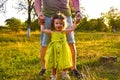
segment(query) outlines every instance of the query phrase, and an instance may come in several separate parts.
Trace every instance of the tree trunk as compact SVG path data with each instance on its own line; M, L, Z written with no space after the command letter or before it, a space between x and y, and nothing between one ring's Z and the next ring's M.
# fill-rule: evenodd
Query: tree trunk
M27 22L28 26L27 32L27 36L30 37L31 24L31 10L30 6L32 5L29 5L28 8L28 18Z
M115 32L116 34L117 30L116 26L113 26L113 32Z

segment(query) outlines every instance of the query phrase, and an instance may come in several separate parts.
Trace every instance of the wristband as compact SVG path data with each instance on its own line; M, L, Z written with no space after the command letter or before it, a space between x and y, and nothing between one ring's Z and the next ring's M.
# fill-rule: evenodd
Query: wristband
M77 14L77 13L81 11L76 11L75 13Z

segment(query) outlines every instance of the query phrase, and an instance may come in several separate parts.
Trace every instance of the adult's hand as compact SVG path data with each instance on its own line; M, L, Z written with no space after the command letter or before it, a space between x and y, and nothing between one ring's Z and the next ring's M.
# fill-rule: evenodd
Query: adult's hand
M38 23L40 24L44 24L45 22L45 17L41 11L38 15Z
M79 22L82 18L81 13L80 12L76 12L76 15L75 16L77 20L77 23L79 23Z

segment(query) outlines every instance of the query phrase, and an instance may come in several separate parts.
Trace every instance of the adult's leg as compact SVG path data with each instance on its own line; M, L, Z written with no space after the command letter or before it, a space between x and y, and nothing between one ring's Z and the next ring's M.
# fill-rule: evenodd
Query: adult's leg
M77 56L76 51L76 47L74 43L69 43L69 45L72 55L72 62L73 66L71 67L71 71L72 70L76 69L76 54Z
M41 61L41 68L42 68L40 72L39 71L39 75L43 76L46 70L45 65L45 60L44 59L47 47L41 46L40 56L41 58L40 57Z
M40 48L41 52L40 50L41 63L41 67L42 69L39 74L42 75L44 74L46 70L45 66L45 62L44 58L46 53L47 47L48 43L49 44L51 36L50 38L50 35L43 33L41 33L41 50ZM51 27L50 26L51 22L51 18L47 17L45 19L45 28L50 29Z
M76 48L75 43L74 32L71 32L71 33L67 35L67 38L69 45L72 55L72 61L73 67L72 65L71 70L76 69ZM72 19L69 15L67 18L68 27L67 28L71 27L73 24Z
M74 36L74 32L71 32L71 33L67 35L67 38L71 52L72 56L72 62L73 66L71 68L71 73L77 77L78 78L82 78L82 73L81 75L77 69L76 64L76 59L77 55L76 52L77 54L76 49ZM72 26L72 21L71 17L67 17L68 27L68 28Z
M41 67L42 69L46 69L45 66L45 60L44 59L47 47L41 46L40 56L41 58Z

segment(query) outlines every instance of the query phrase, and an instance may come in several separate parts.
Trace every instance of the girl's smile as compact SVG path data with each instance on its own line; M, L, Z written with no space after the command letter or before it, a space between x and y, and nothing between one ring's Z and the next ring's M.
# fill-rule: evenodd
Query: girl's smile
M64 21L63 21L59 19L55 19L54 22L54 26L56 31L62 31L64 28Z

